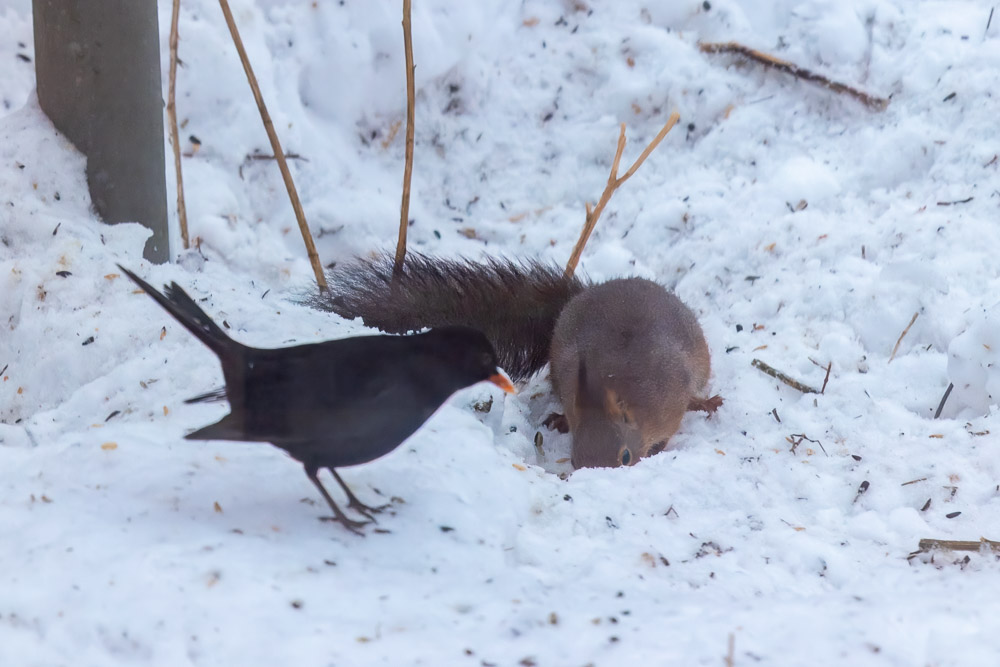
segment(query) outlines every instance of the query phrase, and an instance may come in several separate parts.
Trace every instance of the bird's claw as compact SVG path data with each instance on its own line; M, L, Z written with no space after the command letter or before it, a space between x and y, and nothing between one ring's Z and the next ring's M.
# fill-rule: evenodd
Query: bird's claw
M374 522L374 520L364 521L358 521L350 519L346 517L330 516L321 516L318 520L325 522L335 522L339 523L345 528L355 534L361 536L365 536L365 533L360 529L367 525Z
M390 507L390 503L385 504L374 507L369 506L359 501L354 502L349 502L348 506L371 520L371 522L377 523L377 521L371 514L378 514Z

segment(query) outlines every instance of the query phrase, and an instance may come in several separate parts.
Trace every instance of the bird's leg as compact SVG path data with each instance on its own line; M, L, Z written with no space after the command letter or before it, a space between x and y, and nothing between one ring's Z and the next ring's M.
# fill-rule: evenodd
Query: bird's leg
M349 506L373 521L377 523L370 513L378 513L389 507L389 503L375 507L371 507L363 503L357 498L335 470L336 469L330 468L329 469L335 479L344 491L349 501Z
M334 517L328 520L335 520L352 532L359 535L364 535L360 528L369 523L352 520L345 515L336 504L319 480L317 474L317 470L306 466L305 471L308 477L319 490L328 503L334 514ZM338 482L343 484L338 478Z

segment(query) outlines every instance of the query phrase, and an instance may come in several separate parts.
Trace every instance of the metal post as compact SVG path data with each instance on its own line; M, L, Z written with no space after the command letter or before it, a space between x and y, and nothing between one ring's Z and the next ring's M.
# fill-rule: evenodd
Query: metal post
M157 11L156 0L33 0L37 88L40 105L55 125L87 158L87 176L92 202L106 223L139 222L153 231L144 251L145 259L159 263L169 260L164 148L163 115Z

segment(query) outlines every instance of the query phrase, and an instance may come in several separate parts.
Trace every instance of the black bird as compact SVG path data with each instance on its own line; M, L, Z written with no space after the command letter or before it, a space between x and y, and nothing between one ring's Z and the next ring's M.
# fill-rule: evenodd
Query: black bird
M226 387L188 400L194 402L229 400L231 412L217 422L185 436L189 439L268 442L284 450L303 464L306 474L330 505L336 521L359 535L361 526L374 520L370 513L379 511L360 502L334 469L368 462L387 454L409 437L457 390L487 380L512 393L515 388L498 366L494 348L480 331L463 327L443 327L412 336L372 335L273 349L253 348L232 340L175 281L165 288L164 295L123 266L121 270L220 358ZM370 521L353 521L341 511L316 475L323 466L329 469L347 496L350 506Z

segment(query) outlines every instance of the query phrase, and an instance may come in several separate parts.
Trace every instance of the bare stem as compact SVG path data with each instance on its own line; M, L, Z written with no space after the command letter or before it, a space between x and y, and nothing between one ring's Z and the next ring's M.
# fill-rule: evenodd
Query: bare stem
M618 177L618 170L626 143L625 124L621 123L619 136L616 152L606 186L596 206L592 207L590 203L586 203L586 215L584 227L574 248L565 271L566 278L570 278L574 273L586 244L600 216L611 197L618 188L633 175L679 120L679 114L675 111L670 116L666 123L657 135L647 146L623 176Z
M173 0L172 16L169 43L170 57L168 87L168 100L166 109L173 152L176 176L178 221L184 250L190 248L184 193L181 158L175 100L176 96L176 76L178 60L179 22L180 0Z
M264 127L269 139L292 205L320 291L327 291L328 287L318 255L286 159L268 112L227 0L219 0L224 15L259 110Z
M406 245L409 216L409 208L414 147L415 95L414 70L411 23L411 0L403 0L403 16L402 20L405 56L407 105L405 145L405 159L400 221L395 259L394 276L398 276L402 270L406 252Z

